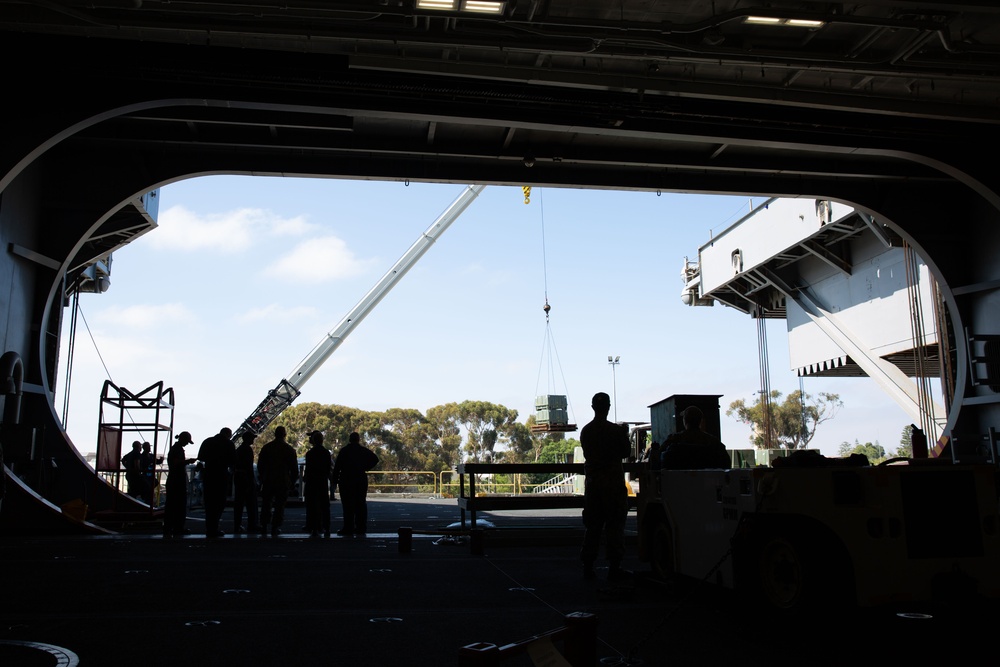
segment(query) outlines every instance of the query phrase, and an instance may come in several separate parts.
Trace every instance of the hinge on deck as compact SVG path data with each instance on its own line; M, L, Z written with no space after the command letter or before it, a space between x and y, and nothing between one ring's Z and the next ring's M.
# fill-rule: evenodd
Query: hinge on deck
M967 330L966 335L970 368L970 377L973 385L982 386L988 386L993 392L1000 393L1000 335L994 334L970 334Z

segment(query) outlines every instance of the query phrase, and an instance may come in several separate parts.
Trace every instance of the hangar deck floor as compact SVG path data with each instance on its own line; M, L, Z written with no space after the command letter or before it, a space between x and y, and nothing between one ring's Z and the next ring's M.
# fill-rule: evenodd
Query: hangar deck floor
M369 536L311 539L301 530L303 509L290 508L285 533L275 538L250 535L207 540L196 533L180 539L164 539L149 529L109 537L55 538L3 537L0 543L4 576L0 620L0 665L192 666L210 663L246 667L280 665L457 665L462 646L483 642L505 645L560 627L566 614L585 611L598 617L597 663L604 665L842 665L863 657L929 665L934 654L960 663L988 640L989 620L958 624L954 617L902 618L888 611L775 618L706 585L657 582L636 558L634 514L630 517L629 566L637 572L633 582L608 583L599 569L597 581L583 581L578 563L579 511L489 512L480 517L497 526L487 530L481 555L465 539L444 539L433 531L459 519L454 500L371 499ZM410 526L415 530L410 552L399 550L398 526ZM526 655L502 664L532 665ZM197 531L201 519L195 512L188 524ZM336 530L340 507L332 506Z

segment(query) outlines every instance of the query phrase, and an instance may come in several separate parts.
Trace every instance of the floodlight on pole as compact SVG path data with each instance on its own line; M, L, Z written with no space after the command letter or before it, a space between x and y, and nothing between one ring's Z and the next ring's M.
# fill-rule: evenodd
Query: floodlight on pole
M616 367L620 362L620 356L616 356L608 355L608 364L611 365L613 374L613 394L614 416L615 421L617 422L617 410L616 387Z

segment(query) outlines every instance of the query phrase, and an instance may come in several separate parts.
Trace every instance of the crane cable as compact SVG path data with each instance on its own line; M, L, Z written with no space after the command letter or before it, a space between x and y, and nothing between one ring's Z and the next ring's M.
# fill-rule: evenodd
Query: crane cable
M543 366L548 360L547 387L551 387L553 377L552 360L552 347L553 343L551 334L550 317L551 307L548 300L547 287L547 266L544 221L544 203L539 206L540 212L541 244L542 252L544 311L546 324L545 329L545 336L543 342L542 359L540 360L539 377L536 381L536 396L538 392L538 387ZM524 203L529 205L531 187L525 185L522 189L525 197ZM547 388L546 393L549 393Z
M74 309L71 322L72 330L70 334L71 348L75 348L77 317L82 321L90 339L98 359L105 372L107 379L116 389L120 389L113 378L83 311L77 291L73 303ZM70 387L71 367L73 363L73 357L75 350L71 349L69 353L69 361L67 365L67 378L65 382L64 397L63 430L67 429L68 423L70 399ZM138 425L128 408L123 407L122 412L126 414L131 425L138 429Z
M759 367L761 387L760 392L760 403L763 421L763 443L765 449L771 449L773 445L773 431L768 349L767 342L765 308L758 303L755 307L755 315L757 327Z
M557 367L564 388L566 384L551 329L550 317L551 307L549 303L547 289L547 266L544 221L544 200L540 204L541 234L543 277L544 310L546 323L541 356L535 391L537 397L543 368L547 365L547 387L551 387L555 378L555 371ZM530 203L530 185L522 188L525 198L525 204ZM567 398L567 407L572 414L572 407ZM552 393L547 388L546 394Z
M921 426L925 434L938 436L931 390L926 349L926 337L919 282L919 268L917 256L912 247L904 241L904 259L912 343L914 351L915 367L914 371L917 387L918 406Z

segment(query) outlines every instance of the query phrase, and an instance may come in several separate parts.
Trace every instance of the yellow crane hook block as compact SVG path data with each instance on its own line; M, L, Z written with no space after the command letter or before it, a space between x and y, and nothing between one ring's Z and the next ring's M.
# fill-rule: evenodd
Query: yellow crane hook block
M529 205L530 201L531 186L523 186L522 189L524 196L524 203Z

